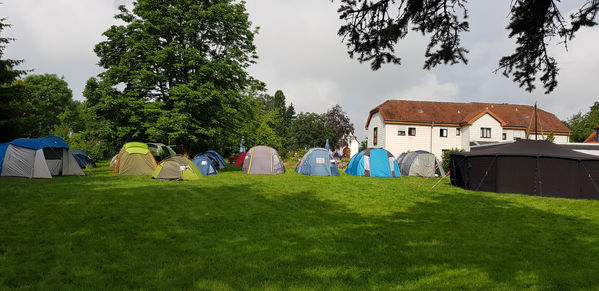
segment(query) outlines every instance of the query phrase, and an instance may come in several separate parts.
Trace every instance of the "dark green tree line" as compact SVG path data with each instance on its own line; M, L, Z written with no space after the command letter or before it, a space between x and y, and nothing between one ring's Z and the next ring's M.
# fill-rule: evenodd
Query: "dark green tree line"
M570 142L582 142L593 132L595 127L599 124L599 102L595 102L590 108L588 112L584 113L580 112L573 115L570 119L565 122L568 127L572 130L572 135L570 138Z

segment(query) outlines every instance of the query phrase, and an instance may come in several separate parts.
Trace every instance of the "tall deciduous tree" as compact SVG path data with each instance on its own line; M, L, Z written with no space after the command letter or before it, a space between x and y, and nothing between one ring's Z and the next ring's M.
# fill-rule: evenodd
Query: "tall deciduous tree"
M28 110L29 106L25 101L21 99L20 88L13 83L22 75L27 72L15 69L16 66L23 62L22 60L3 59L4 50L7 44L14 40L13 38L3 37L1 34L4 29L11 26L6 22L6 18L0 18L0 142L6 142L20 136L20 132L25 128L26 122L26 118L23 112Z
M34 137L44 136L53 133L54 129L60 125L75 124L66 119L68 114L72 118L79 118L73 112L77 110L77 105L72 98L72 92L68 87L67 82L62 78L60 78L53 74L44 74L42 75L29 75L23 80L18 82L22 87L22 99L27 101L30 105L30 111L27 112L28 118L28 124L27 128L23 134L27 136Z
M202 141L214 147L222 147L221 142L240 121L238 108L242 99L240 92L253 81L245 70L255 59L254 33L243 2L228 0L209 1L205 0L173 1L149 0L138 0L131 12L123 6L119 7L121 13L114 17L126 23L113 26L104 33L107 39L96 46L95 51L100 58L99 64L107 70L100 74L96 85L88 83L89 93L98 97L92 106L96 114L104 119L111 132L117 132L121 143L125 139L152 139L172 143L183 144L187 151L191 143ZM114 118L117 113L127 115Z
M572 135L570 138L570 142L583 142L593 131L595 126L599 125L599 102L595 102L588 112L584 113L580 112L572 116L569 120L565 122L572 131Z
M335 129L335 136L330 142L338 148L343 148L349 145L348 141L350 136L354 135L354 127L346 113L342 110L341 106L337 104L325 113L325 120L328 125L332 125Z
M291 148L296 149L318 147L324 147L326 139L333 140L336 134L336 129L334 125L326 122L326 118L324 114L308 113L299 113L291 123L289 133L290 131L289 142Z
M466 63L468 50L461 45L461 34L469 30L467 0L432 0L424 1L402 0L340 0L341 5L338 11L342 20L347 22L340 27L338 34L344 37L350 57L355 57L361 62L370 62L373 70L377 70L385 63L401 64L401 59L395 51L395 47L399 40L405 38L411 29L431 36L425 54L424 69L430 69L440 64L449 64ZM570 22L566 21L559 10L555 0L512 0L511 4L510 19L507 28L510 32L509 37L515 37L517 46L514 53L500 59L497 71L501 71L506 77L510 77L522 87L529 91L534 90L536 78L540 74L540 78L546 93L552 92L557 85L558 63L548 52L548 42L553 38L561 38L564 43L572 39L577 31L584 26L592 27L597 24L595 20L599 11L599 0L584 0L577 11L570 15Z

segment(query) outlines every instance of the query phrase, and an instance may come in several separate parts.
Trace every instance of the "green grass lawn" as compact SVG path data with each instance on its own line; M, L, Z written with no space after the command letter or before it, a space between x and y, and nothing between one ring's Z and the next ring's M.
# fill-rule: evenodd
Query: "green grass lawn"
M197 181L169 182L153 180L147 176L113 176L105 163L102 168L86 171L86 177L60 177L49 180L0 178L0 289L143 289L268 290L291 289L295 290L436 289L599 289L599 201L574 200L466 191L444 182L432 191L428 190L437 180L407 177L397 179L357 177L346 175L335 177L314 177L298 175L289 169L287 174L274 176L246 175L232 169Z

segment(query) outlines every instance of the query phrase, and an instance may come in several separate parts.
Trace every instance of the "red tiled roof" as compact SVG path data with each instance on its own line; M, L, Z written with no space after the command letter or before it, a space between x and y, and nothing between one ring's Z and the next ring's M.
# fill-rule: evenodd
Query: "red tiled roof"
M595 129L584 142L585 143L599 143L599 141L597 141L597 130L599 129L599 125L598 125L593 128Z
M481 116L487 113L491 115L501 123L503 127L526 130L531 127L530 132L534 134L534 107L529 105L500 104L486 103L464 103L394 100L389 100L371 110L366 125L367 129L373 113L379 113L384 123L413 124L429 124L434 123L439 125L454 126L461 126L471 124ZM538 117L538 127L539 133L547 134L551 132L555 134L570 135L571 133L570 129L565 125L554 115L541 109L537 109Z

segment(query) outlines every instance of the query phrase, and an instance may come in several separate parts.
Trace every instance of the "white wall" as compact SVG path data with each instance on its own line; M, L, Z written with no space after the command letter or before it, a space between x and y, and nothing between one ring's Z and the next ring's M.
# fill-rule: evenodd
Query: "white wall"
M498 142L502 141L502 137L503 129L500 122L487 113L485 114L475 121L473 123L470 127L470 141L491 142ZM491 128L491 138L481 138L481 128Z
M402 153L408 151L423 150L431 152L441 159L442 151L443 149L462 148L462 139L463 131L458 137L456 134L456 127L421 125L408 125L386 124L386 149L397 157ZM448 133L447 137L440 137L440 129L447 129ZM409 136L409 128L416 128L416 136ZM406 135L404 136L399 136L397 131L400 131L405 131ZM432 145L431 142L431 135L432 137Z
M383 124L382 120L379 113L378 112L374 114L373 114L370 121L368 129L368 147L371 148L386 148L385 139L385 124ZM375 126L377 129L378 127L378 136L377 145L373 145L374 139L374 135L373 135Z

